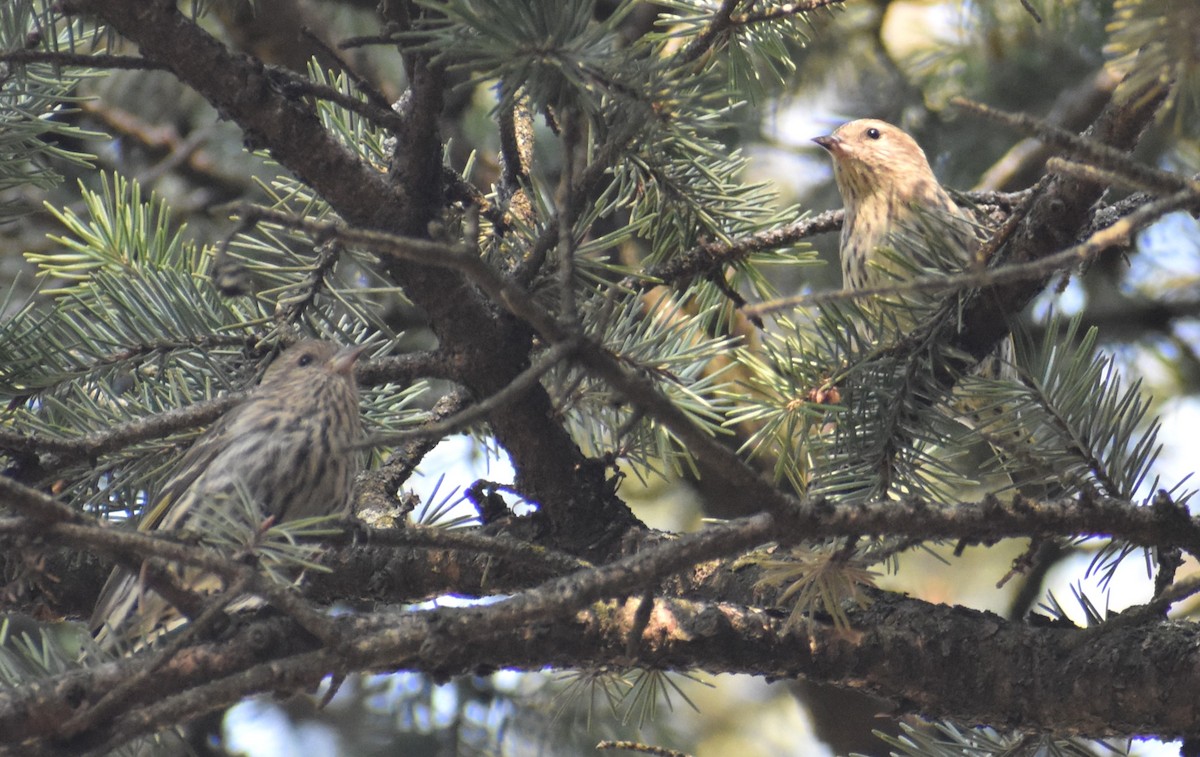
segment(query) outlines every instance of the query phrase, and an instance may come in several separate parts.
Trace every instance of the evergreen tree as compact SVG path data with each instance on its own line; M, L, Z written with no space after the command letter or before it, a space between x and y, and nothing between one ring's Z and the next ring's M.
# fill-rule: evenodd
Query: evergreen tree
M11 0L0 9L0 277L0 566L0 746L29 755L217 748L225 711L251 698L300 727L324 723L347 753L588 754L604 738L691 753L801 753L798 700L837 753L978 754L1121 752L1135 736L1178 740L1195 752L1199 522L1188 513L1187 436L1160 413L1185 413L1200 382L1196 337L1200 5L1162 0L987 3L566 0L193 0ZM370 463L355 484L356 521L223 522L150 534L131 529L194 440L246 393L281 347L310 336L367 348L357 368ZM839 291L835 200L826 160L807 139L868 115L903 126L924 148L944 185L958 187L985 240L974 266L961 270L937 225L893 239L896 261L923 261L887 291ZM84 625L114 564L175 595L191 622L168 634L99 646ZM512 478L413 494L437 444L465 436L488 461L512 464ZM210 595L170 586L168 564L205 568L233 588ZM1018 342L1015 370L993 378L972 371L1012 331ZM954 409L966 400L990 422L960 423ZM256 610L229 610L231 593L260 597ZM877 306L920 289L920 308Z

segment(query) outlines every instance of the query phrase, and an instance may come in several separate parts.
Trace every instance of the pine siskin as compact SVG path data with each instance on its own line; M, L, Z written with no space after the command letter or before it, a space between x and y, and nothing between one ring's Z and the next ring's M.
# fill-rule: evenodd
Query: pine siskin
M942 245L950 247L953 267L966 268L982 245L969 216L956 205L934 175L925 154L912 137L894 125L875 119L859 119L842 125L830 135L812 139L831 154L835 179L845 207L840 246L844 290L853 290L901 284L918 269L941 257L930 252L929 259L914 261L910 268L897 258L897 247L910 251L913 245L896 245L899 236L916 234L928 241L939 237ZM1015 379L1012 337L1008 338L977 369L978 375ZM977 404L959 401L954 404L961 421L982 430L996 423L996 417L1007 412L1002 408L990 408L988 422L979 416ZM893 321L902 328L911 327L913 318L899 307L888 310ZM929 304L915 299L900 297L900 302Z
M269 518L280 521L343 513L350 504L352 484L361 463L358 449L362 428L353 367L363 348L341 348L329 342L309 340L290 346L271 363L261 382L244 401L225 414L183 457L138 525L140 531L192 527L215 514L239 517L248 499L258 511L252 528ZM121 628L137 609L141 617L133 634L142 635L162 624L167 602L146 592L134 574L118 566L108 578L90 622L100 639ZM184 571L184 583L192 586L211 585L193 571Z
M899 232L919 230L933 217L940 219L961 251L961 262L965 266L979 245L971 220L953 201L935 177L924 153L911 136L893 125L875 119L861 119L844 124L830 135L812 139L833 156L835 180L845 205L840 247L844 288L850 290L889 285L906 276L878 251L890 245Z

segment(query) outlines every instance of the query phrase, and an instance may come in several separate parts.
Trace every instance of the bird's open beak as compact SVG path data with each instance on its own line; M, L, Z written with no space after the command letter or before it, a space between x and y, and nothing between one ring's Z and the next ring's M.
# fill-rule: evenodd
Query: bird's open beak
M348 376L352 376L354 364L359 357L366 351L366 346L355 346L353 347L344 347L337 352L330 360L329 364L331 369L336 372Z
M831 153L836 153L839 149L841 145L840 139L832 135L827 136L821 136L813 138L812 141Z

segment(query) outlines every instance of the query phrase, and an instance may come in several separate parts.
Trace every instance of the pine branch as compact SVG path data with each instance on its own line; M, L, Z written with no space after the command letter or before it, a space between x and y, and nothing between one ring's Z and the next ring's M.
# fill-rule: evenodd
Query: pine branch
M920 277L894 285L848 290L829 291L784 298L743 308L749 316L760 316L773 312L853 300L865 300L879 297L930 292L935 293L995 287L1033 281L1043 281L1057 272L1071 269L1094 261L1101 253L1112 248L1127 245L1138 231L1171 212L1192 207L1200 200L1200 193L1188 188L1158 200L1148 202L1105 228L1095 232L1084 241L1030 262L1005 264L995 267L958 274Z
M540 355L530 367L515 378L511 383L498 393L476 403L450 417L409 430L396 433L374 435L365 443L370 446L386 445L391 446L426 438L444 438L465 429L485 419L498 408L511 403L515 397L528 390L546 373L551 370L561 361L569 359L576 346L572 341L563 341L556 344Z
M187 712L208 711L265 687L290 689L313 683L312 674L331 671L343 654L358 661L393 659L428 654L433 665L443 658L447 644L457 637L463 643L491 636L494 628L517 627L540 617L560 617L611 593L618 594L684 568L703 557L732 552L767 537L771 518L760 516L735 527L715 526L672 542L667 547L648 550L604 567L551 581L539 588L479 609L461 607L447 614L441 612L406 614L404 623L398 628L393 617L382 629L375 625L383 616L364 616L347 625L348 618L332 619L342 638L354 641L339 654L330 650L303 655L304 669L290 668L292 661L246 670L223 679L211 667L206 673L210 682L191 693L203 692L203 699L195 700L187 693L162 697L172 676L168 670L158 679L155 692L143 692L161 704L152 704L130 697L130 711L137 711L136 727L126 732L129 718L121 718L104 725L125 739L183 718ZM30 732L30 722L14 722L12 706L30 695L6 696L0 692L0 731L10 740L23 740L37 735ZM48 688L38 687L35 698L53 689L52 681ZM104 729L88 738L107 738ZM414 630L422 639L414 649ZM286 652L282 644L273 650L278 655ZM71 523L56 527L66 534ZM302 682L292 677L303 669ZM22 707L38 706L26 700Z
M657 598L632 662L702 668L713 673L752 670L780 678L800 676L855 685L883 695L903 693L901 710L971 722L1021 722L1101 737L1133 732L1185 733L1194 721L1194 708L1162 708L1153 695L1163 683L1164 654L1170 654L1169 683L1188 688L1200 685L1193 673L1200 665L1169 650L1196 650L1197 630L1187 624L1142 624L1088 632L1007 622L993 614L884 595L864 609L851 609L850 620L859 632L850 637L827 624L814 624L808 633L794 633L778 615L756 607ZM637 619L641 598L587 605L575 614L560 613L537 634L496 636L492 629L507 627L514 600L483 608L444 608L397 618L344 616L333 619L344 637L355 639L356 658L373 667L446 672L491 667L537 669L560 656L585 654L593 664L629 664L627 641ZM198 647L194 654L209 661L203 679L187 673L193 653L161 669L156 690L140 692L124 712L81 744L112 743L230 703L251 691L296 690L312 684L344 663L333 650L317 650L295 626L277 618L248 625L225 642ZM70 672L47 680L44 685L0 693L0 733L33 749L46 737L45 724L98 697L111 683L121 680L122 670L95 671L87 681ZM1097 697L1094 692L1111 689L1117 680L1128 697ZM928 654L930 639L938 639L939 655ZM1044 673L1031 683L1027 671L1032 667ZM1024 664L1012 666L1012 655L1020 654Z
M694 277L712 276L723 270L725 266L740 263L754 254L790 247L811 236L840 229L842 218L842 210L825 212L811 219L803 219L785 227L754 233L745 237L725 242L706 242L649 269L645 274L647 286L659 283L674 284L683 283Z
M1127 185L1163 196L1190 190L1194 196L1200 197L1200 182L1192 181L1173 173L1146 166L1133 160L1124 152L1094 140L1079 136L1045 121L1022 114L1008 113L960 97L952 100L952 104L976 114L1019 129L1048 143L1089 164L1108 171L1122 178Z
M700 540L732 538L746 548L770 541L876 535L900 536L919 540L962 539L991 544L1001 539L1046 535L1108 536L1126 543L1164 548L1179 547L1193 555L1200 555L1200 519L1192 518L1185 508L1160 493L1150 508L1127 501L1087 495L1041 502L1018 497L1007 503L990 496L977 502L935 503L915 498L834 503L819 497L796 502L792 512L763 526L761 515L726 523L727 538L714 531ZM90 525L77 513L47 496L0 477L0 492L26 519L0 521L0 534L16 535L38 533L47 541L112 552L117 551L176 559L220 572L229 570L229 564L209 554L159 538ZM369 559L359 567L369 573L359 577L343 557L334 556L332 562L339 569L328 578L316 577L317 583L333 589L331 596L319 591L315 596L327 599L336 598L339 587L355 586L349 593L362 597L371 570L377 569ZM429 535L380 534L381 543L413 546L454 547L493 553L479 545L444 541L456 537L444 536L431 543ZM409 587L381 586L375 599L386 604L409 600ZM670 553L669 561L718 558L725 546L711 553L691 551L688 558ZM459 584L441 585L440 592L469 593L478 589ZM416 585L427 578L416 574L409 579ZM703 587L692 586L688 591L705 595ZM508 549L500 545L496 554L509 554Z
M49 63L56 66L98 69L133 70L163 70L167 67L141 57L100 54L80 54L41 50L11 50L0 53L0 62L23 64L32 63Z
M455 382L419 431L387 437L400 445L386 464L362 477L357 501L407 521L413 496L400 501L399 489L438 436L488 420L491 444L512 454L517 481L505 489L537 505L533 515L506 514L478 532L374 532L371 547L343 546L322 556L336 571L311 576L302 596L274 594L285 617L236 619L219 642L200 639L204 620L157 660L147 655L0 691L0 739L33 737L18 748L52 752L55 724L81 730L73 749L108 747L258 691L299 690L327 673L402 668L443 676L480 667L611 664L806 675L893 694L928 713L1089 731L1139 726L1066 688L1082 668L1093 689L1109 684L1121 642L1143 651L1130 691L1149 693L1145 670L1177 670L1154 649L1192 648L1191 630L1155 625L1156 617L1196 589L1163 567L1155 606L1089 635L1022 627L958 609L942 610L881 593L872 607L843 614L855 638L832 632L818 615L805 637L747 604L754 570L726 571L715 560L764 543L897 534L877 555L935 538L1110 537L1120 549L1200 550L1200 524L1167 492L1145 507L1132 500L1154 438L1132 434L1144 406L1103 390L1097 419L1115 418L1111 451L1099 436L1076 449L1095 485L1073 498L953 501L968 496L947 488L948 421L925 412L998 335L998 313L1013 313L1056 267L1090 260L1170 209L1195 205L1195 186L1126 206L1114 225L1081 238L1096 183L1130 175L1062 164L991 246L1010 263L953 278L925 276L884 296L990 288L942 307L937 325L907 330L883 349L863 349L888 324L855 323L859 300L824 307L828 336L784 319L762 337L772 350L751 376L762 396L750 399L708 368L725 350L732 302L771 296L761 269L769 254L837 226L838 213L784 225L730 155L732 86L751 95L795 76L809 10L833 3L726 2L705 8L678 3L654 17L677 25L629 33L620 20L636 1L596 14L587 0L517 8L501 0L394 1L379 10L401 45L409 89L397 113L350 77L313 70L308 81L227 49L165 1L69 0L125 33L150 63L179 76L293 176L263 182L272 210L251 212L233 250L269 289L220 301L191 264L152 272L103 255L59 306L13 327L24 338L12 425L0 434L0 446L22 477L66 486L56 501L0 476L0 496L21 514L0 520L0 540L49 596L51 580L80 578L46 543L139 557L166 545L112 540L91 521L76 521L85 488L133 511L166 456L146 454L164 409L249 381L248 343L276 321L386 351L392 343L437 339L437 352L362 365L365 420L388 433L412 427L420 370ZM617 494L616 460L697 470L736 507L770 513L672 540L648 533ZM529 199L516 218L470 182L490 183L488 154L480 172L448 165L441 129L472 146L459 118L467 86L498 76L506 128L501 191ZM488 606L326 617L318 607L339 596L405 603L446 593L513 595ZM751 407L733 420L764 425L752 442L781 461L770 481L718 437L729 414ZM1102 142L1130 146L1154 109L1154 95L1113 106ZM796 488L862 481L862 465L883 484L840 501L785 494L780 471ZM211 363L203 350L171 349L145 361L154 331L163 346L233 338ZM536 112L556 131L534 155L517 135ZM1167 735L1185 727L1134 705L1130 711ZM1032 664L1053 674L1028 693L1016 678ZM648 275L681 287L679 297L654 299ZM307 551L274 550L289 564L315 564ZM235 562L229 580L261 581ZM540 159L561 145L568 163ZM1078 413L1060 413L1064 427L1079 425ZM528 543L486 535L532 534ZM201 555L166 551L187 564Z
M170 6L155 3L135 10L116 0L81 0L70 7L96 14L138 45L147 58L165 63L180 79L191 86L308 186L348 223L415 234L425 233L432 208L440 208L441 151L436 141L442 84L436 70L413 70L414 96L408 129L396 135L402 161L391 169L398 181L387 179L373 166L346 150L335 136L323 129L312 107L277 90L270 76L254 61L229 53L222 45ZM636 521L604 483L603 467L589 463L559 425L552 422L553 412L544 393L534 390L492 418L495 435L513 457L525 494L538 501L562 503L571 513L543 513L539 516L563 520L551 530L567 540L582 539L587 548L602 549ZM393 281L402 281L410 298L427 313L432 328L444 345L482 345L461 378L478 397L492 394L527 367L529 329L498 318L458 273L432 263L389 256L383 268ZM599 180L611 164L589 166L580 182ZM593 540L588 523L606 537Z

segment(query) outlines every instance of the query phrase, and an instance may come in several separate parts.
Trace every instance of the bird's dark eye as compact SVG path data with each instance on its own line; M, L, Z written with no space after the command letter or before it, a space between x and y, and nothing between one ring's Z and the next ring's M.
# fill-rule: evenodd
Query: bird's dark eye
M301 367L304 367L312 364L315 358L311 353L304 353L298 358L297 365Z
M866 134L869 138L873 140L877 140L881 137L881 133L879 129L872 127L867 130Z

